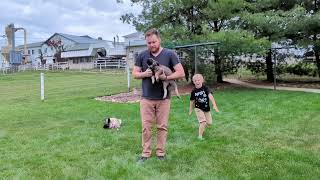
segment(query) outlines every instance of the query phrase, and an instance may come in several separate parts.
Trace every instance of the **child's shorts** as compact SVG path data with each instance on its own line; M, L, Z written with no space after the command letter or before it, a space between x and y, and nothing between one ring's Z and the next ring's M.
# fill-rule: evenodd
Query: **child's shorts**
M210 111L209 112L205 112L200 109L196 108L195 109L196 115L199 122L199 123L204 122L205 122L209 125L212 125L212 117Z

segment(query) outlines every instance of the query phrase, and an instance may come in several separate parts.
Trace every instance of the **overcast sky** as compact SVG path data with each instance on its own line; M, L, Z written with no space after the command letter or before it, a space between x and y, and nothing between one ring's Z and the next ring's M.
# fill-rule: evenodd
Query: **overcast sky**
M27 29L29 42L37 42L45 40L56 32L77 35L88 35L94 38L101 37L106 40L113 40L113 37L118 35L122 41L122 36L135 32L135 28L131 25L122 23L120 19L121 15L127 12L133 12L137 14L141 11L141 7L135 6L131 6L130 0L124 0L124 3L119 4L114 0L0 0L0 46L6 45L6 40L2 37L5 33L5 26L11 23L14 23L15 27L22 27ZM18 31L16 34L16 44L23 44L23 31Z

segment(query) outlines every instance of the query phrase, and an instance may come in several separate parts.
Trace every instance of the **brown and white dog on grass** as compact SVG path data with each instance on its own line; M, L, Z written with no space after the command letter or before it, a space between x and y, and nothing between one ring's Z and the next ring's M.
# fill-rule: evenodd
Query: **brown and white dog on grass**
M121 119L113 118L106 118L104 122L104 124L103 128L108 129L115 129L119 130L121 126L122 122Z
M157 61L152 58L148 58L147 62L148 68L152 71L153 75L151 78L153 84L154 84L156 80L158 83L159 79L159 76L163 74L163 73L167 76L171 75L173 73L171 69L169 67L162 65L160 65ZM170 91L174 90L178 98L180 98L177 85L175 81L173 80L166 80L164 81L163 82L162 80L164 93L163 98L164 100L167 96L168 86Z

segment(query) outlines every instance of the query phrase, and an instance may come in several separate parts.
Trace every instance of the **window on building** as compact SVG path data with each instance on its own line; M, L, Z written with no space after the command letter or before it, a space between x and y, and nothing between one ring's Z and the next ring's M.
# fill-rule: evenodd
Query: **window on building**
M79 59L73 59L73 63L76 64L80 63L79 62Z
M30 50L28 50L28 54L30 55Z
M33 51L32 49L31 54L34 54L34 50Z

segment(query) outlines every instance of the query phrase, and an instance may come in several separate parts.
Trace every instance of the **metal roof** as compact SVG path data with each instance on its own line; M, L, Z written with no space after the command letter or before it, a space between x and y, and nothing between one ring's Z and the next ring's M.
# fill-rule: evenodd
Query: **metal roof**
M146 44L145 40L129 40L131 41L126 41L125 44L126 47L128 47L131 46L129 47L136 46L146 46Z
M91 37L87 35L81 36L72 35L61 33L55 33L62 36L77 43L82 44L94 43L98 41L98 42L102 40L98 40Z
M91 52L90 52L87 50L79 50L77 51L70 51L62 52L61 55L62 58L82 57L86 57L91 56Z
M89 49L89 48L91 44L77 44L71 47L66 49L66 51L72 51L81 50L85 50Z
M42 46L44 42L38 42L34 43L31 43L27 44L27 48L32 48L41 47ZM24 48L24 45L20 45L15 48L22 49Z
M144 33L140 32L134 32L136 33L132 33L124 36L122 36L126 38L135 37L144 36Z

